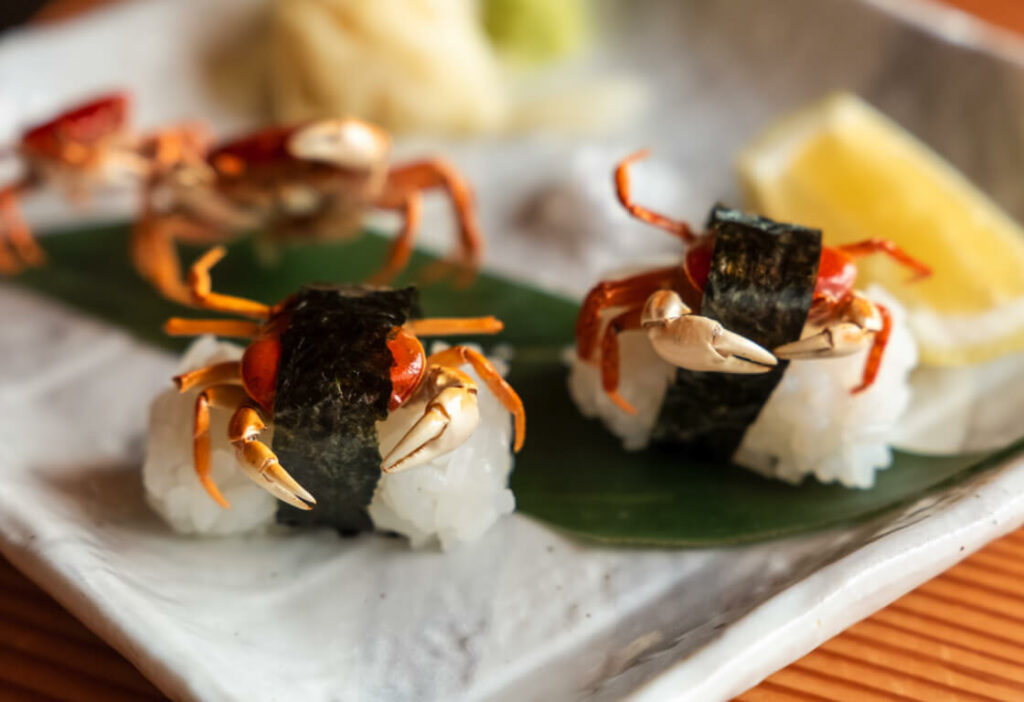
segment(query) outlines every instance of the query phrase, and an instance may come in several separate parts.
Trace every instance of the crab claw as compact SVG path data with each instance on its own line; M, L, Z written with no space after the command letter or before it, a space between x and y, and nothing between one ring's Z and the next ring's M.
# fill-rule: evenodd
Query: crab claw
M885 326L884 316L880 307L859 293L854 293L848 305L839 320L827 325L818 333L781 346L775 349L774 353L780 358L795 360L844 356L859 352L871 344L876 333L881 332Z
M383 473L394 473L422 465L437 457L455 449L468 439L478 425L479 417L476 384L461 371L449 368L435 367L424 385L429 397L421 417L383 459L382 468Z
M294 479L280 464L276 456L266 445L259 441L252 440L236 445L237 463L247 477L278 499L301 510L310 510L316 502L313 496Z
M827 327L819 333L778 347L773 351L777 357L789 360L797 360L845 356L863 350L868 344L869 338L873 332L855 323L845 322Z
M658 355L675 366L695 371L754 374L770 371L778 362L772 353L750 340L726 329L717 321L694 314L676 292L663 290L653 294L647 301L642 314L642 325Z

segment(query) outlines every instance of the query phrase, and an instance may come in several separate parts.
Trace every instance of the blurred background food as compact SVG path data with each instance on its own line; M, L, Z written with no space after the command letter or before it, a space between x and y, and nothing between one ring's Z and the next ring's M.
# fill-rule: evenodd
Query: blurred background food
M288 122L340 115L356 115L394 131L443 132L489 131L499 128L505 120L508 99L502 88L500 63L478 17L478 8L464 0L393 0L389 2L367 2L360 0L275 0L272 8L270 77L274 118Z
M290 122L344 114L362 117L397 133L461 135L535 129L598 131L627 122L645 103L641 80L614 73L582 76L573 61L585 53L593 35L592 4L583 0L548 2L541 0L396 0L373 2L366 0L274 0L271 11L268 76L271 112L275 120Z
M241 113L262 112L265 120L292 122L344 114L369 120L397 133L462 135L535 129L601 131L627 122L647 103L643 82L636 77L607 70L596 76L580 68L595 35L594 4L586 0L567 0L553 3L537 0L271 0L251 5L257 10L246 15L204 60L212 98ZM52 21L128 0L13 0L0 9L0 28L28 20Z
M482 18L485 29L496 47L511 60L529 63L549 61L570 55L582 47L591 28L588 13L589 0L561 0L555 3L548 0L482 0Z

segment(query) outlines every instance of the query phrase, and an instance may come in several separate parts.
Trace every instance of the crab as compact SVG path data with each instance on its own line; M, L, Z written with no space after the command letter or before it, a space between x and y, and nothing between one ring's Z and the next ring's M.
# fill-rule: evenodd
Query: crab
M888 240L872 239L836 247L823 246L810 311L800 339L769 351L758 344L723 327L719 322L692 312L700 306L714 251L714 234L696 235L689 226L632 202L628 167L649 155L645 149L626 157L616 166L614 180L619 201L633 217L674 234L687 245L682 262L617 280L603 281L590 290L582 305L576 328L578 358L600 364L603 389L620 409L630 414L636 411L619 393L619 333L632 330L644 330L657 354L671 365L694 371L753 374L769 372L782 359L792 360L834 357L856 353L870 347L860 383L850 391L860 394L875 382L892 326L891 312L854 289L857 273L856 258L881 252L914 272L913 279L928 277L932 270ZM608 310L622 308L603 325Z
M183 160L182 153L205 149L205 133L198 125L186 124L158 131L145 137L138 137L130 127L131 102L124 93L117 92L101 96L68 110L45 122L30 128L21 135L13 151L22 163L22 175L13 182L0 188L0 273L13 274L25 268L43 264L47 258L19 212L18 201L29 193L48 186L62 190L73 203L84 204L94 191L107 187L139 184L168 165Z
M210 150L200 162L187 162L165 171L149 183L144 196L144 208L133 235L133 257L137 268L163 295L187 304L190 295L181 277L175 242L207 244L225 241L246 230L266 229L269 242L350 238L358 231L363 213L371 208L398 212L404 221L382 267L370 281L384 285L402 271L409 261L421 214L422 191L437 188L446 192L454 206L459 228L458 246L452 264L461 270L460 281L470 281L483 248L470 188L452 165L442 159L429 159L389 166L390 139L382 129L356 119L326 119L303 124L268 128Z
M316 499L281 466L273 450L259 439L260 433L273 421L275 392L281 353L281 337L288 326L293 296L273 306L212 291L210 270L225 254L224 247L213 248L197 260L190 269L187 285L195 307L246 317L251 320L171 318L164 329L173 336L211 334L252 339L240 361L222 362L176 376L174 382L181 393L201 387L194 406L194 467L199 480L210 496L225 509L230 506L210 476L210 406L232 410L227 437L245 474L275 497L299 509L310 510ZM390 330L386 342L391 355L389 413L404 407L420 413L418 419L382 460L382 473L395 473L419 466L459 447L474 432L479 420L476 383L460 368L469 364L514 418L514 451L519 452L525 437L525 412L521 399L485 356L472 348L457 345L427 356L419 337L499 333L504 325L495 317L414 319Z

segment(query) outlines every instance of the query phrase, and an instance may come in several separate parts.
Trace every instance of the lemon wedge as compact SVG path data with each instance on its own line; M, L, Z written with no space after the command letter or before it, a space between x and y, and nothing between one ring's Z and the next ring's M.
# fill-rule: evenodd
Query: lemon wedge
M933 365L963 365L982 362L1010 352L1024 350L1024 230L957 170L891 120L854 95L836 94L791 116L766 131L741 154L738 170L752 209L771 218L822 228L826 244L837 245L878 237L891 240L912 256L931 266L934 274L924 281L910 282L911 272L879 254L858 261L858 287L880 283L907 307L908 319L920 349L922 363Z

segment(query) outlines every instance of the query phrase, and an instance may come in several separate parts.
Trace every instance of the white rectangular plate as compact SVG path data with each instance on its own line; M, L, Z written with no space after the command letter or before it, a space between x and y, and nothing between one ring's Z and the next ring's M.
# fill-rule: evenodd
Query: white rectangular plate
M438 700L465 699L723 699L747 687L1024 520L1024 464L1017 460L900 512L857 527L743 548L685 551L598 548L582 545L519 515L504 521L477 544L450 553L410 552L401 540L372 536L346 541L326 532L201 541L171 535L143 504L138 469L148 402L171 375L175 360L97 322L7 285L0 292L0 550L178 700ZM488 264L532 284L578 296L608 263L656 252L661 240L624 227L625 245L567 227L563 237L540 236L517 217L524 200L555 178L575 176L591 160L603 180L613 159L640 145L650 145L678 170L686 187L674 211L699 220L714 199L737 200L731 162L736 149L773 116L836 88L860 92L939 149L1018 217L1024 214L1024 191L1019 186L1024 141L1012 138L1024 117L1021 72L1011 63L959 47L895 21L876 9L844 0L619 3L618 35L601 50L605 60L649 81L652 108L632 126L604 139L523 137L443 145L477 185L484 225L491 232ZM164 1L123 5L76 25L12 35L0 43L0 127L12 129L96 89L124 84L136 92L145 125L186 116L207 118L223 131L254 123L257 116L231 114L206 99L193 59L222 29L261 4ZM46 200L33 210L36 221L57 221L64 212Z

